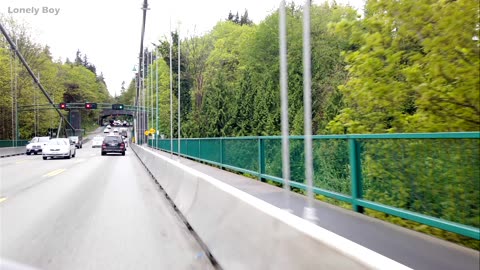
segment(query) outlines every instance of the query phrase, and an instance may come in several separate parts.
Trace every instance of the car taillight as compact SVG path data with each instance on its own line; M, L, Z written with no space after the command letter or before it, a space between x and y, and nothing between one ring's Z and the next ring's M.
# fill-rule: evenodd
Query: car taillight
M125 146L125 144L123 142L120 144L120 148L124 148Z
M106 144L104 143L102 143L102 148L106 148Z

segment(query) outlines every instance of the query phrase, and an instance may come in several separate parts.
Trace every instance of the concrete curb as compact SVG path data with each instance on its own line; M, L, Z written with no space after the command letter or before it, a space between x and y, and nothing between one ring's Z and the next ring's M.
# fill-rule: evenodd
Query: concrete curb
M26 151L25 148L25 146L21 147L8 147L0 148L0 158L4 158L14 156L20 155L24 155Z
M176 161L160 155L144 147L132 144L132 148L139 158L150 171L203 242L221 267L225 269L411 269L407 267L307 221L278 208L209 176L199 172Z

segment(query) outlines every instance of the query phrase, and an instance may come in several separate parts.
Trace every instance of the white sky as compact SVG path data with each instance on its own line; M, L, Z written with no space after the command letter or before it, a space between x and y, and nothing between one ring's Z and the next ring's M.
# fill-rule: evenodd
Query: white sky
M136 63L139 51L142 15L141 7L144 0L0 0L0 13L25 22L30 26L34 40L41 44L47 44L50 48L54 59L60 59L64 62L67 57L73 61L77 48L88 57L89 61L95 65L98 73L103 72L109 91L113 96L120 93L121 84L124 80L127 86L133 76L132 70ZM173 0L167 1L149 0L145 38L145 45L152 47L151 42L155 42L159 39L168 35L171 21L172 29L177 27L177 22L181 21L180 36L203 33L211 30L218 21L225 19L230 11L234 14L238 11L241 16L246 8L250 18L257 24L277 8L281 0ZM15 8L28 8L33 7L41 9L38 14L22 14L8 13ZM348 3L353 6L359 8L363 7L364 0L337 0L337 3ZM42 13L43 7L60 9L58 15ZM321 3L326 0L314 0L313 3ZM294 0L299 5L305 1Z

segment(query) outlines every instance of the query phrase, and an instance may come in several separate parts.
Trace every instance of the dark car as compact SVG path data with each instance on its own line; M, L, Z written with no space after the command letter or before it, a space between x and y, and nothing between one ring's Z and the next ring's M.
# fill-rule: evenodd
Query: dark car
M82 139L78 136L70 136L69 139L71 139L75 144L75 146L77 149L82 148Z
M121 136L115 135L109 135L104 138L102 145L102 149L101 152L102 156L107 154L108 153L121 153L124 157L126 148L125 149L125 144L122 139Z

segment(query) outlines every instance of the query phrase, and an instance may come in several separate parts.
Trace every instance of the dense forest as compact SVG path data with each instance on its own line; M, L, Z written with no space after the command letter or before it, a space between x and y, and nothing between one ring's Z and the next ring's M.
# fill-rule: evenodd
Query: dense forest
M312 89L314 134L463 131L477 131L480 126L478 12L478 1L378 0L367 1L363 17L350 7L333 4L313 5L312 10ZM272 14L256 25L250 22L246 11L242 16L230 14L207 34L184 38L181 42L181 103L182 137L207 137L261 135L279 135L280 131L278 12ZM303 134L302 27L302 9L290 3L287 14L289 110L291 134ZM169 136L169 40L160 40L158 66L160 82L161 132ZM172 59L174 99L177 99L178 37L174 31L172 38L173 55ZM119 99L133 105L135 85L133 81ZM156 62L147 70L155 72ZM147 99L156 97L154 91Z
M0 18L13 40L17 41L17 46L20 51L35 74L39 77L42 84L56 104L63 102L84 102L88 101L103 102L109 102L112 98L109 94L102 74L96 74L95 64L89 62L87 55L77 51L73 62L68 59L63 63L59 60L53 59L48 46L35 43L30 36L29 29L22 24L11 19ZM21 110L26 106L45 104L49 102L35 84L30 76L17 57L13 55L9 45L3 37L0 41L0 139L9 140L14 136L12 132L15 116L14 104L18 104L18 131L19 139L29 139L36 135L40 136L47 135L49 128L58 128L60 118L53 109L32 110ZM83 127L93 127L98 118L98 112L94 110L89 111L81 110Z

